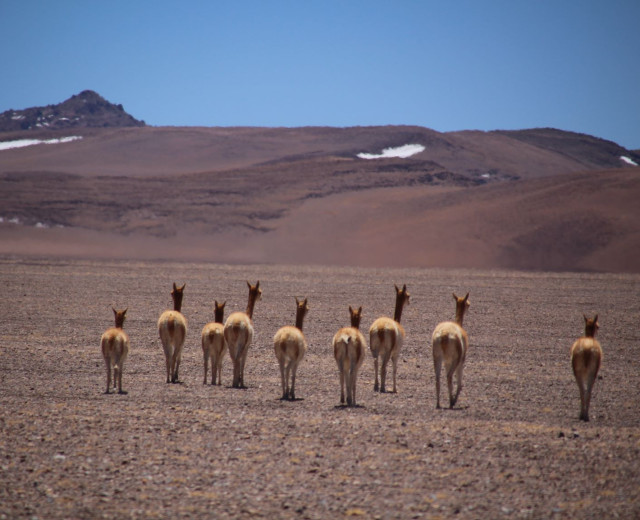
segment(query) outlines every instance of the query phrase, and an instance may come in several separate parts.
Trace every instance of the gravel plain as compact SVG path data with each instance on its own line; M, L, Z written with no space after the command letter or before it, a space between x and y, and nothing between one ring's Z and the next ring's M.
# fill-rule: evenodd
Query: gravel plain
M64 260L0 257L1 308L0 353L0 519L95 518L617 518L640 518L640 275L420 269L385 269ZM393 316L394 284L406 284L412 298L401 319L407 334L398 369L398 393L373 393L373 358L368 354L358 379L358 408L339 407L339 378L331 347L332 334L348 323L348 305L363 305L363 331L380 315ZM255 334L245 373L246 390L231 389L231 362L226 357L220 386L204 385L200 331L213 317L213 300L227 300L226 314L246 308L247 282L259 280L264 294L254 313ZM430 338L436 323L454 317L453 293L468 293L472 302L464 323L470 338L462 394L454 410L436 410ZM583 331L583 314L598 313L604 362L595 388L589 424L578 421L579 399L568 358L570 345ZM280 326L294 324L295 296L308 297L310 308L304 331L310 347L299 369L295 402L280 401L280 377L271 339ZM164 358L155 325L160 314L171 305L170 290L173 282L186 284L183 312L189 323L179 384L165 384ZM112 306L129 309L125 326L131 340L131 351L124 367L123 386L128 395L104 394L106 378L99 337L113 322Z

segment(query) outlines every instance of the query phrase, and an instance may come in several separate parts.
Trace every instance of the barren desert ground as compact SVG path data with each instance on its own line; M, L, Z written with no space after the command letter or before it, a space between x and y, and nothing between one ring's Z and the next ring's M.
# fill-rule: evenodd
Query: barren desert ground
M0 335L0 519L95 518L640 518L640 274L579 274L505 271L329 268L34 259L4 257L0 259L2 329ZM363 305L365 333L376 317L393 314L394 284L406 284L412 298L401 319L407 333L398 368L398 393L373 392L373 361L368 351L358 379L358 408L339 407L339 378L330 343L334 333L348 322L348 305ZM231 362L225 358L222 386L204 385L200 331L213 317L213 300L227 300L226 314L246 308L247 282L259 279L264 294L254 313L255 335L246 366L246 390L231 389ZM470 341L461 396L454 410L435 408L435 386L429 341L436 323L454 317L453 293L468 293L472 304L464 322ZM583 331L583 315L598 313L604 360L594 391L589 424L578 421L579 399L569 362L569 346ZM280 401L280 378L271 340L279 327L294 323L295 297L309 297L310 310L304 325L309 348L298 373L296 402ZM186 283L183 311L189 326L178 385L165 384L164 358L155 325L160 314L169 307L172 282ZM113 321L112 306L129 309L125 326L132 348L124 367L124 395L104 394L106 376L98 340Z

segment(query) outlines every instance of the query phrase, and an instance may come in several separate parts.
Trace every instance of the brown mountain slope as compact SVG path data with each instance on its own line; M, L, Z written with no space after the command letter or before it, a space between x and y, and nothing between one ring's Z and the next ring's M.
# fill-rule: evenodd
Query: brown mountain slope
M630 166L604 172L612 165L624 164L621 156L640 162L638 155L605 140L549 128L514 132L454 132L445 134L417 126L340 128L97 128L3 134L0 140L0 178L0 254L28 253L121 258L173 258L236 262L324 263L375 266L425 266L504 267L521 269L638 271L638 168ZM359 152L375 153L408 144L420 144L425 150L409 157L368 160L358 157ZM28 136L49 138L79 134L82 139L61 143L12 148L5 142Z
M197 202L194 182L176 183L169 179L138 180L152 190L146 199L129 179L103 179L104 185L72 183L88 179L62 176L53 182L73 187L78 199L68 200L60 193L45 200L46 184L35 179L30 187L34 200L58 207L74 222L66 227L41 228L5 222L0 225L0 254L27 254L121 258L200 260L219 262L317 264L406 267L418 266L640 272L640 231L639 218L640 176L635 169L623 169L490 184L477 187L453 187L447 184L416 184L393 188L346 189L300 201L294 184L288 191L266 183L261 191L218 193L219 205ZM117 204L107 186L124 194ZM287 198L297 202L286 207Z
M450 172L482 179L527 178L552 174L625 166L620 156L627 155L640 163L640 157L612 143L572 133L541 130L547 137L543 140L524 139L528 131L515 135L497 132L463 132L441 133L422 127L400 126L339 128L317 127L293 128L177 128L166 127L79 129L62 132L26 132L0 135L0 142L29 138L48 138L72 135L83 136L81 140L56 145L40 145L0 151L0 173L18 172L51 171L85 175L150 176L205 172L258 167L265 163L280 162L284 164L300 159L337 157L359 163L372 162L357 158L358 152L380 153L383 149L418 143L426 148L423 152L402 160L408 164L416 160L431 161Z
M286 217L272 236L264 236L260 246L267 252L266 259L272 256L283 262L288 257L294 264L299 261L374 266L495 267L542 270L583 270L640 272L640 228L639 221L640 175L628 170L616 170L497 184L469 189L402 188L336 195L329 200L309 201Z

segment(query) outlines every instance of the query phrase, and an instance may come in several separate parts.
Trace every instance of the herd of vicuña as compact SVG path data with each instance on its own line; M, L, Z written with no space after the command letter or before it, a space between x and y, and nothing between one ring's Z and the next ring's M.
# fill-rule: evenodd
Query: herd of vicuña
M247 282L249 293L246 312L233 312L223 324L225 302L220 304L215 300L214 321L205 325L202 331L202 345L204 365L203 384L207 384L209 366L211 370L211 385L220 385L224 354L228 350L233 366L232 388L246 388L244 376L245 363L254 333L252 317L255 305L262 297L259 280L255 285ZM454 321L445 321L438 324L433 333L431 342L436 386L436 408L440 408L440 376L443 365L446 376L450 409L456 405L462 388L463 369L469 345L468 335L463 326L464 316L470 305L468 292L464 297L453 296L456 306ZM393 393L397 392L396 380L398 359L405 337L405 330L400 323L404 305L410 304L410 295L405 284L401 289L395 286L396 298L394 318L382 317L375 320L369 329L369 346L374 362L375 379L374 391L387 392L387 362L392 361ZM349 305L351 325L339 329L333 337L332 346L339 373L340 389L340 403L349 407L357 406L356 387L358 372L363 363L366 351L366 339L359 329L363 308L354 309ZM295 386L297 369L307 350L307 344L303 331L303 321L309 309L308 300L296 300L296 326L282 326L274 336L274 350L280 369L283 400L295 400ZM580 394L580 420L589 421L589 407L593 388L602 360L602 349L595 336L599 327L597 314L593 319L585 317L585 335L574 342L570 350L571 364ZM179 287L174 283L171 293L174 308L163 312L158 321L158 331L165 355L167 383L178 383L180 362L187 331L187 322L181 311L185 285ZM115 326L105 331L101 338L101 348L106 365L107 377L106 394L110 393L112 384L122 395L122 371L130 346L129 337L123 329L127 309L119 311L114 308ZM453 385L454 374L457 385L454 394Z

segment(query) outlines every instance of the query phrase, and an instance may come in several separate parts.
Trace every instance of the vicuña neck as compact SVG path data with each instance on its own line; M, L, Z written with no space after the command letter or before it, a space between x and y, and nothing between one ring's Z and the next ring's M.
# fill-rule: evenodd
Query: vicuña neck
M456 311L455 321L458 325L462 326L463 325L463 321L465 310L462 306L461 308L457 308Z
M254 308L256 302L256 298L251 295L250 295L246 311L246 314L252 319Z
M298 329L302 331L303 327L303 323L305 315L305 310L301 308L298 308L296 315L296 321L295 325Z
M404 302L404 296L402 293L398 293L396 298L396 302L394 315L394 319L396 322L400 323L403 310Z

